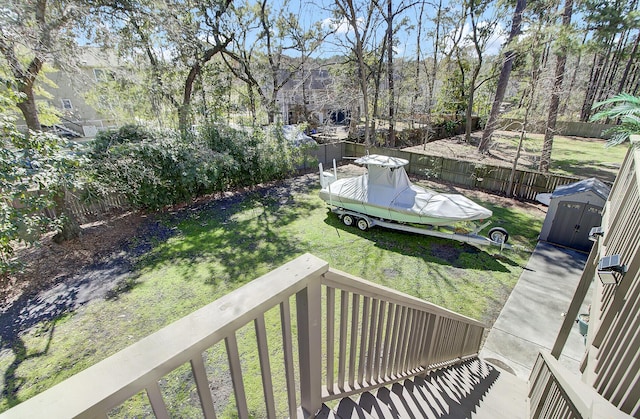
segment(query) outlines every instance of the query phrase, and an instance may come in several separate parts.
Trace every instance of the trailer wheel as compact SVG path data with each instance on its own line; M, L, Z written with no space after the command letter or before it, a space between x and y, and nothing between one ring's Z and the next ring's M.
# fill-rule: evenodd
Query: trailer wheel
M355 220L354 219L351 215L347 214L344 214L342 218L343 223L347 226L351 226L353 225Z
M490 229L488 233L488 235L489 239L497 243L507 243L509 236L507 232L504 228L498 227L493 227L495 228Z
M359 218L357 222L357 226L361 231L365 231L369 229L369 223L366 219L362 218Z

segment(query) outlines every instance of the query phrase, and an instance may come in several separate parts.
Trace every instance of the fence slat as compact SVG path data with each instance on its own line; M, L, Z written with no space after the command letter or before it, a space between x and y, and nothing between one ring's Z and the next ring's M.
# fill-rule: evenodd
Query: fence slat
M341 391L345 391L344 385L346 373L347 343L348 312L348 308L349 300L347 291L341 291L340 325L339 350L339 356L338 360L339 364L338 375L338 386Z
M360 296L359 294L353 294L353 303L352 307L351 328L350 351L349 362L349 385L353 390L355 382L357 347L358 328L359 322L359 312L360 306L359 302Z
M335 382L334 377L334 372L335 344L334 340L335 330L335 288L327 287L326 306L326 328L327 334L326 338L327 362L327 367L326 386L329 391L333 392Z
M370 314L370 297L364 297L363 302L363 314L361 328L361 337L359 354L358 371L358 383L362 386L364 381L364 377L367 348L368 346L369 326Z
M291 315L289 299L285 299L280 305L281 326L282 330L283 352L285 371L285 379L287 390L289 413L289 417L293 417L297 416L297 408L296 391L294 369L294 360L291 329Z
M161 391L157 382L154 382L146 388L146 392L155 416L158 419L171 419L169 414L162 396Z
M236 406L239 418L244 419L248 419L249 417L246 395L243 380L238 347L235 333L225 339L225 343L234 392L236 402Z
M260 314L254 321L258 350L259 359L262 378L263 390L265 401L267 417L272 418L276 417L272 378L267 340L267 336L264 315Z
M377 333L376 333L379 326L377 322L378 320L378 312L379 300L373 298L372 302L371 315L371 320L369 332L369 342L368 347L366 353L367 364L366 365L365 380L367 383L371 383L373 370L376 356L375 348Z
M213 400L210 389L205 367L202 356L193 357L190 362L196 385L205 419L216 419L216 416L214 408Z
M381 354L383 350L383 334L384 328L383 328L385 316L388 307L385 301L381 300L380 303L378 318L378 322L376 339L376 343L373 355L374 359L373 366L373 376L375 380L379 380L381 374L380 370L381 364Z

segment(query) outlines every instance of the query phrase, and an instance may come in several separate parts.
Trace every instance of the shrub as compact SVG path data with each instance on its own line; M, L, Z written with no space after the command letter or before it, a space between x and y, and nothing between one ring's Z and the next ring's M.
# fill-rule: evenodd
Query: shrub
M12 120L0 115L0 130L3 146L0 152L0 189L2 196L0 203L0 272L4 273L12 267L11 257L16 244L22 243L29 245L36 243L42 234L49 231L56 231L56 237L72 237L79 232L79 227L65 207L64 195L67 190L77 186L80 178L78 172L82 159L66 141L54 135L40 132L30 132L28 136L18 132ZM54 208L57 216L52 218L45 215L45 210Z
M284 177L291 172L302 150L295 147L285 139L280 128L256 129L250 132L233 129L229 127L209 124L197 132L184 137L173 131L153 131L143 127L124 126L120 130L101 133L89 153L93 160L94 180L126 195L134 206L151 209L187 201L202 195L234 188L247 186Z

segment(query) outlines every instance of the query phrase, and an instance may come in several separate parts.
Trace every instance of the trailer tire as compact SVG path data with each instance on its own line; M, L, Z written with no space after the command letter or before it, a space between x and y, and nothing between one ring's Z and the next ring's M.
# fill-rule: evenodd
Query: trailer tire
M354 223L355 222L354 217L348 214L344 214L342 218L342 222L347 226L352 226Z
M495 227L491 229L490 229L488 233L488 238L494 242L503 244L507 243L509 236L507 232L504 228L499 227Z
M370 226L368 221L366 219L362 218L361 218L359 219L358 219L356 224L358 228L362 231L366 231L368 230Z

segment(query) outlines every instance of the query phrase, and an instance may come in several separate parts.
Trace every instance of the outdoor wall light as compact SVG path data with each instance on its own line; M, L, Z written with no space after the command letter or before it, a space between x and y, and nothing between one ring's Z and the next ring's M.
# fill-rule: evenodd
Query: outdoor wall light
M617 284L627 271L627 267L620 262L620 255L612 255L601 258L598 264L597 271L599 278L603 285Z
M599 239L598 238L603 236L604 234L604 229L600 226L596 227L594 227L590 230L588 239L595 242Z

